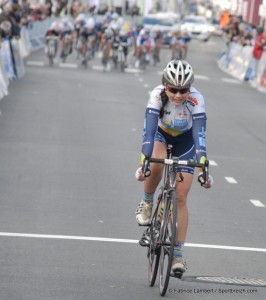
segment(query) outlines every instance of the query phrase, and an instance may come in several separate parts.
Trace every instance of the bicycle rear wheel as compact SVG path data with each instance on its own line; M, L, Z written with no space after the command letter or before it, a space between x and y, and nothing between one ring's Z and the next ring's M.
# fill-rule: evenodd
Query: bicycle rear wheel
M163 200L166 209L164 209L163 217L161 227L160 237L162 244L160 254L160 277L159 283L160 295L164 296L167 290L170 278L174 247L176 238L177 222L177 202L176 198L177 196L175 190L171 190L173 191L168 192L166 196Z
M161 199L162 199L163 188L162 187L159 189L158 196L157 205L152 217L151 224L149 229L150 239L150 244L147 252L148 264L148 274L149 284L151 287L154 286L155 281L157 276L159 263L160 255L160 245L158 242L160 231L161 222L160 221L160 212L162 208L162 203Z

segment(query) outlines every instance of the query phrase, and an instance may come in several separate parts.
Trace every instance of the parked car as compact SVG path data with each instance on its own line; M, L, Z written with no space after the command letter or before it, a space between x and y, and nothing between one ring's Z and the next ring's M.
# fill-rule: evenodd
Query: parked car
M208 41L208 40L215 30L215 26L208 22L206 18L201 16L190 15L185 17L181 25L181 30L188 31L192 37L196 37L197 38L204 41Z
M175 16L166 14L151 14L146 16L145 16L142 21L142 25L145 29L149 29L151 31L160 30L163 34L163 43L165 44L169 44L171 39L171 33L174 29L177 23L177 20Z

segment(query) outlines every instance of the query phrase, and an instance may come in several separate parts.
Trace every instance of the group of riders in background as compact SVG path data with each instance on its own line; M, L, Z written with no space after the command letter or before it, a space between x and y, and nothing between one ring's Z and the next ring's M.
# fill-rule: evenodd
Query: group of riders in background
M118 68L122 71L128 67L129 56L134 60L133 67L144 69L150 64L156 65L160 60L160 51L164 41L163 33L160 29L155 27L151 30L122 18L118 13L107 13L103 16L81 12L74 20L66 16L52 23L45 36L46 44L45 50L48 56L51 66L57 54L59 55L61 62L66 62L67 57L75 51L77 58L82 66L87 67L89 61L96 57L100 58L104 71L109 71L113 68ZM188 44L191 38L189 33L177 29L170 32L171 38L168 46L170 50L170 58L175 59L185 59L188 51Z

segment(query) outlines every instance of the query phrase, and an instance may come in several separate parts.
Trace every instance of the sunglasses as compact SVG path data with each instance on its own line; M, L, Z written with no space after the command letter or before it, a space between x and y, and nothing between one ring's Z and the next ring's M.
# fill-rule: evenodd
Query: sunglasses
M188 91L189 93L190 88L176 89L178 88L170 87L168 85L167 89L170 93L175 94L180 93L182 95L187 93Z

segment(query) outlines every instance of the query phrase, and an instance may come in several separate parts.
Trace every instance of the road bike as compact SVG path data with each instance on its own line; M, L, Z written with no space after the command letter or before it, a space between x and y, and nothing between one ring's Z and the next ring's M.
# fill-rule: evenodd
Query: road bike
M159 159L155 158L145 159L143 169L144 176L148 177L151 173L149 167L149 163L157 163L164 164L164 170L163 183L158 190L157 202L153 210L151 221L147 228L144 232L139 242L140 245L148 247L147 251L148 265L148 275L149 285L152 287L155 283L158 271L159 269L159 285L160 295L164 296L168 287L170 276L181 279L183 274L182 272L176 272L174 273L171 271L174 247L176 242L176 238L178 222L177 218L178 196L176 190L177 181L181 183L184 179L182 173L177 169L181 166L185 166L196 167L202 169L202 173L198 179L201 184L207 183L209 163L207 159L204 164L203 164L188 160L190 161L181 160L177 157L172 156L172 145L168 145L166 159Z
M47 55L49 61L49 65L52 66L53 66L55 57L57 53L58 45L58 37L56 36L47 36L46 39L46 44L45 51Z
M120 71L123 72L125 71L125 65L126 59L124 49L122 44L119 44L117 48L118 49L113 49L113 61L115 69L117 69L119 66Z
M153 50L152 57L153 55L153 66L154 66L158 65L156 64L160 62L159 54L160 50L160 47L159 46L155 46Z
M82 64L86 69L88 66L88 62L92 60L94 58L95 54L95 43L94 38L93 36L89 36L87 40L83 38L83 42L82 47L83 52L84 52L82 56L83 56Z

